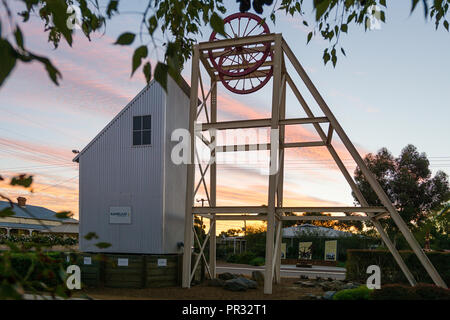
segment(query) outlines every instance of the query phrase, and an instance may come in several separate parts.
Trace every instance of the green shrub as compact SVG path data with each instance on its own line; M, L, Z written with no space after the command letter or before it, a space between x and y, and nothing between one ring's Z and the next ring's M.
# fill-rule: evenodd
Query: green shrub
M367 288L365 285L360 286L360 287L352 289L347 289L339 291L333 296L333 300L369 300L372 290Z
M400 284L388 284L379 289L374 290L371 294L371 300L419 300L420 298L416 293L411 286Z
M46 253L38 252L14 253L2 252L0 255L0 282L9 278L17 276L23 279L31 269L32 270L28 279L33 287L38 290L43 290L41 283L47 286L53 287L60 284L63 284L65 275L65 269L68 264L65 259L65 255L59 252L50 252ZM14 274L7 272L7 268L8 262L10 262L12 270L14 270Z
M255 266L261 266L265 265L265 259L262 257L257 257L253 259L252 259L249 264Z
M18 243L22 243L35 244L47 246L61 245L63 246L68 245L70 246L78 244L78 239L74 238L69 238L71 237L66 238L60 235L54 234L49 234L25 235L12 235L8 236L5 234L0 234L0 244L5 244L9 242Z
M366 272L368 266L373 265L379 265L381 272L381 284L398 283L409 283L401 270L398 266L390 252L386 250L348 250L347 253L348 258L346 264L347 273L346 274L347 280L359 282L366 282L368 276ZM412 251L399 251L404 261L417 281L424 283L434 283L432 281L416 256ZM427 255L445 282L450 285L450 257L450 253L440 252L428 252Z
M232 254L228 256L227 255L226 261L230 263L249 264L250 264L251 261L256 258L256 255L254 253L250 252L243 252L245 253L237 254Z
M236 254L230 254L232 255L228 255L226 258L226 262L231 263L237 263L238 258Z
M425 300L450 300L450 289L447 289L439 287L435 285L423 283L419 283L421 284L418 284L414 287L412 289L417 295L420 299Z

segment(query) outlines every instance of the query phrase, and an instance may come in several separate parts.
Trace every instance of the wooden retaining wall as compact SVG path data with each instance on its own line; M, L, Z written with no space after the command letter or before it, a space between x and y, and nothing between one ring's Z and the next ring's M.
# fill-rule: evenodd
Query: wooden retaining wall
M69 255L71 263L79 265L81 270L82 285L90 287L136 288L180 286L182 275L182 254L161 255L119 254L75 253ZM199 263L193 280L200 282L204 279L204 273L205 271L203 263Z

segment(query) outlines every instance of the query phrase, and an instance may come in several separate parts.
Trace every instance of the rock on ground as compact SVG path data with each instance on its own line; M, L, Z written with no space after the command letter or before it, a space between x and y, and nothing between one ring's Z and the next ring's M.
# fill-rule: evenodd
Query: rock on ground
M263 285L264 283L264 276L263 272L259 271L252 271L252 280L256 281L259 285Z
M218 275L218 278L222 280L229 280L237 278L238 276L228 272L224 272L226 273L222 273Z

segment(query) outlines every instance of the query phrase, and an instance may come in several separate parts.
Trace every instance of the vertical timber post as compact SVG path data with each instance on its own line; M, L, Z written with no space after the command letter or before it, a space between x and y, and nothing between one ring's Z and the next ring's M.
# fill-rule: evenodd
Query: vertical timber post
M283 196L284 174L285 148L284 150L285 134L285 125L280 125L279 144L280 148L279 153L279 168L277 190L277 207L283 207ZM278 219L277 224L280 224L280 235L276 235L280 238L275 241L278 243L277 253L275 267L275 283L280 284L281 282L281 275L280 271L281 267L281 255L282 233L283 224L281 219ZM286 72L284 64L284 57L283 56L282 62L283 75L282 79L283 82L281 86L282 90L281 95L281 103L279 111L279 120L284 120L286 111L285 108L286 104L286 77L284 76ZM284 55L282 51L282 56Z
M278 157L278 150L273 150L273 146L276 145L273 140L273 132L279 129L279 123L278 119L279 115L280 95L282 50L281 52L281 34L275 34L275 40L273 74L272 114L271 124L270 155L269 182L268 201L267 223L266 242L265 273L264 284L264 294L272 294L273 270L274 239L275 223L275 200L277 177L279 168ZM276 172L272 172L275 165Z
M210 235L210 253L209 258L210 270L212 278L216 278L216 227L217 221L215 217L215 213L211 213L212 218L210 220L210 226L211 230ZM211 152L211 157L213 161L210 166L210 199L211 201L210 206L215 208L216 204L216 186L217 182L216 177L217 170L216 166L215 151L215 146L217 142L215 140L215 132L214 135L210 137L211 139L211 143L214 148ZM211 122L213 123L217 122L217 84L215 80L211 77L211 101L210 99Z
M185 223L184 246L182 282L182 288L190 288L191 263L193 240L193 219L192 208L194 204L194 199L195 165L195 130L194 125L197 117L198 97L199 64L199 50L198 45L195 45L193 50L192 67L191 79L190 102L189 131L190 135L189 162L187 165L186 197L185 202Z

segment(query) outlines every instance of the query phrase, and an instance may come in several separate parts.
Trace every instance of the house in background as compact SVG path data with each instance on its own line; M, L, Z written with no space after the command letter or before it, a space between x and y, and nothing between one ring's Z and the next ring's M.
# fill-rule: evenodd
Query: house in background
M190 88L183 79L179 84L168 76L167 93L154 79L133 99L117 115L73 160L79 163L79 190L80 250L86 252L134 253L151 254L166 254L179 253L184 239L185 195L186 185L186 165L177 165L172 162L171 157L172 148L180 142L171 140L172 132L176 129L188 129ZM94 245L99 241L111 244L108 249L99 249ZM83 237L90 232L95 232L99 239L87 240Z
M14 215L0 219L0 232L8 235L16 235L23 234L30 235L43 232L51 232L74 237L78 236L78 220L72 219L73 218L61 219L56 217L56 212L43 207L31 205L26 205L26 197L17 197L17 204L13 204L13 209ZM6 201L0 201L0 210L10 207L10 203Z

